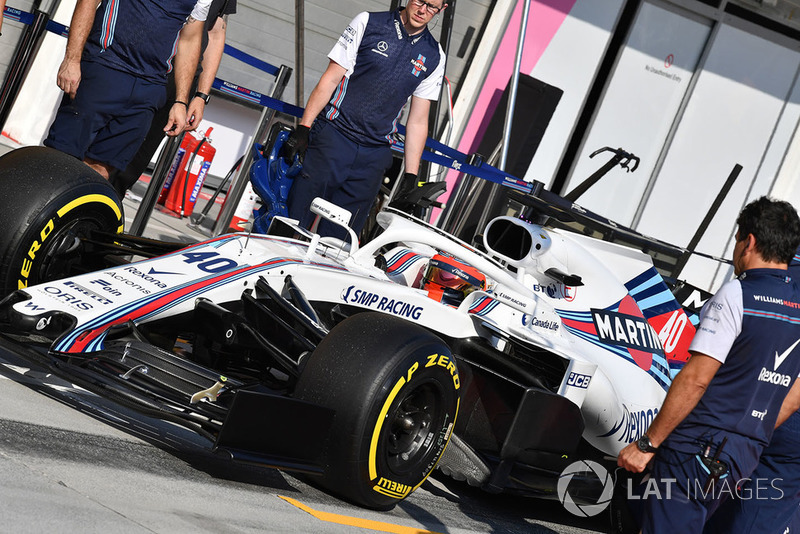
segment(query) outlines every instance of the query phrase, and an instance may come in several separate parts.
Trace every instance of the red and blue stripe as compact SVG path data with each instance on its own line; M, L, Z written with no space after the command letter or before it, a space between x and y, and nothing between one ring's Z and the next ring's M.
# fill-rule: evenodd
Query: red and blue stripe
M108 49L111 45L113 43L114 31L116 24L119 8L119 0L111 0L107 5L103 20L101 38L101 45L103 49Z
M343 77L336 90L330 102L332 108L327 112L326 117L329 120L333 120L339 116L339 109L347 91L347 86L350 78Z
M407 249L403 249L391 257L387 262L387 267L386 272L389 274L400 274L409 269L412 265L423 257L419 254L413 252Z
M485 316L493 310L499 305L498 301L492 298L488 297L482 297L470 306L468 312L475 315L480 316Z

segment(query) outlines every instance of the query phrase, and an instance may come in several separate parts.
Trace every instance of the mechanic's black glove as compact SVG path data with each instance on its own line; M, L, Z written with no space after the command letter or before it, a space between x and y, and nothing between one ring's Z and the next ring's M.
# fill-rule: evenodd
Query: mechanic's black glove
M394 201L392 202L396 202L406 197L416 189L418 185L418 175L414 173L405 172L399 182Z
M446 190L446 182L431 182L419 181L417 175L412 173L405 173L399 187L394 199L390 204L390 207L418 216L422 210L433 205L439 205L433 201Z
M303 125L298 125L291 133L281 148L279 155L283 158L286 163L290 165L294 164L295 156L299 156L301 163L308 146L310 128Z

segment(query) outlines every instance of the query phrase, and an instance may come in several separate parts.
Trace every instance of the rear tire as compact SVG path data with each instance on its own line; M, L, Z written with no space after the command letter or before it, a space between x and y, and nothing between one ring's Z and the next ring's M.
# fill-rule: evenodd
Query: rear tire
M3 296L15 290L69 275L77 265L83 270L99 268L103 265L87 265L79 247L75 248L76 238L84 237L94 230L116 233L123 231L124 219L121 203L110 183L82 162L68 155L47 147L26 147L11 152L0 158L0 190L4 191L0 199L0 290Z
M459 376L449 348L437 337L421 327L395 317L376 313L361 313L347 319L334 328L311 355L299 379L295 393L297 398L332 408L336 412L323 460L325 472L320 482L325 488L361 506L383 509L393 506L421 485L437 464L449 441L458 411Z

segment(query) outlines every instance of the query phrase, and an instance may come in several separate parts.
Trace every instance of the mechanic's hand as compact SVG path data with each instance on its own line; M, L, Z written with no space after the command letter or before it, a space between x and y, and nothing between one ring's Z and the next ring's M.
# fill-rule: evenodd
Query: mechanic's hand
M419 186L418 175L414 173L405 172L401 179L395 195L395 196L388 206L411 213L415 206L415 202L410 197L419 191Z
M186 130L191 131L195 131L201 122L203 118L205 106L205 101L200 97L194 97L189 104L187 112L187 125Z
M636 473L641 473L647 466L653 458L656 453L648 453L642 452L634 441L621 450L618 456L618 465L628 471Z
M176 101L171 108L166 126L163 128L167 136L174 137L183 132L187 125L187 106L180 102Z
M57 75L57 86L70 96L70 98L74 99L81 80L81 73L80 60L70 60L65 57L60 66Z
M415 215L419 215L421 211L433 205L440 205L433 201L446 190L446 182L433 182L419 181L417 175L413 173L405 173L401 180L399 188L393 200L389 205L394 208Z
M308 146L310 127L299 124L291 133L281 148L279 154L287 164L292 165L295 159L295 156L299 156L299 160L302 161Z

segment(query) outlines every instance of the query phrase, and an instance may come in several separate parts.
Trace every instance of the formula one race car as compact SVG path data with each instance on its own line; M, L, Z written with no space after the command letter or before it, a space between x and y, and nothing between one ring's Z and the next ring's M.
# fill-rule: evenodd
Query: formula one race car
M382 232L360 245L342 209L319 200L312 211L348 229L348 241L320 237L278 216L269 234L230 234L187 246L124 235L121 205L111 186L78 160L42 147L18 149L0 158L0 282L5 298L0 305L3 346L50 366L58 374L83 387L149 414L192 428L234 459L311 473L329 491L366 507L385 508L408 496L438 466L450 476L493 491L513 491L552 497L563 468L582 458L611 464L620 449L640 436L659 409L693 329L647 253L600 239L603 227L661 259L682 252L609 223L595 225L595 237L568 229L593 218L557 196L517 195L527 218L495 217L483 231L483 251L402 212L387 208L377 216ZM587 476L585 498L596 501L598 480Z

